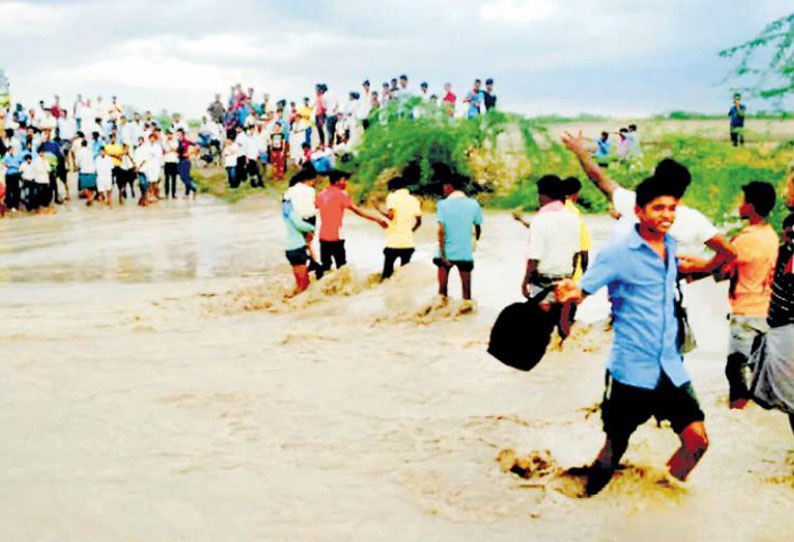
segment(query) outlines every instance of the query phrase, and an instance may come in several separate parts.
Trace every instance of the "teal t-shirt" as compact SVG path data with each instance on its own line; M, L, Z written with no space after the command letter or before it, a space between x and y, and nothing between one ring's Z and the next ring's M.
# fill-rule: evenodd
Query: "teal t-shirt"
M437 221L444 225L445 239L445 256L448 261L473 261L473 229L475 225L481 225L483 220L482 208L476 200L464 196L460 193L454 193L437 203Z

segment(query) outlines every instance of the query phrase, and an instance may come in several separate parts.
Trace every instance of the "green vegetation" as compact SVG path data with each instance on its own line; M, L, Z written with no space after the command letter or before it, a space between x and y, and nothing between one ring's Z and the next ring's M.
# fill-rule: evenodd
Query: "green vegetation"
M591 212L608 212L609 205L605 197L587 180L576 158L561 146L546 126L534 120L511 114L493 113L477 119L449 119L435 115L411 120L394 115L385 123L375 122L365 134L353 161L339 165L351 172L350 190L359 201L384 198L388 180L413 163L419 165L412 191L428 197L438 197L440 185L433 177L433 162L440 162L473 180L468 189L485 205L498 208L521 208L530 212L537 208L536 180L543 174L553 173L562 177L575 176L583 180L582 198L591 204ZM794 142L778 144L760 134L742 148L735 148L723 139L714 139L708 133L653 135L649 131L643 141L644 157L628 164L612 161L606 171L617 183L630 188L652 173L655 166L662 158L672 157L689 167L694 180L684 201L719 223L733 221L742 185L753 180L772 182L781 194L786 170L794 152ZM260 191L244 186L232 191L228 188L224 170L216 167L197 170L196 177L200 191L213 194L233 202ZM265 184L273 191L285 190L286 182L274 184L268 169ZM773 218L779 222L785 211L781 202Z
M745 43L725 49L719 53L721 57L738 61L731 76L744 80L755 80L753 85L744 88L765 99L780 99L794 94L794 12L769 23L759 35Z

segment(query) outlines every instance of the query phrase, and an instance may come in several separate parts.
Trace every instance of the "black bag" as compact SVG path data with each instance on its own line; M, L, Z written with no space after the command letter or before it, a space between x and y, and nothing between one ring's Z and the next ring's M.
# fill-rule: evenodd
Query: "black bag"
M544 311L539 307L539 302L554 288L550 287L545 289L527 302L510 304L500 313L491 331L488 353L504 364L522 371L529 371L542 359L548 346L554 327L559 321L560 314L558 310Z

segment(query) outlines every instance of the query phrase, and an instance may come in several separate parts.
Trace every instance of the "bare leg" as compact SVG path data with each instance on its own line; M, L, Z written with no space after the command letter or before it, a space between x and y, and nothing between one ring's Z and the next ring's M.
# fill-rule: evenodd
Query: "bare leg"
M472 273L460 271L460 275L462 287L462 296L464 300L471 300L471 281Z
M438 274L439 290L439 294L444 297L447 297L448 293L448 287L449 269L442 266L438 266Z
M682 443L681 447L676 451L670 459L667 464L670 474L679 480L684 481L692 470L697 464L707 449L709 444L704 423L700 421L689 424L679 435Z
M295 289L291 295L294 296L300 294L308 288L310 280L309 278L307 266L305 265L301 265L297 266L292 266L294 277L295 277L296 285Z

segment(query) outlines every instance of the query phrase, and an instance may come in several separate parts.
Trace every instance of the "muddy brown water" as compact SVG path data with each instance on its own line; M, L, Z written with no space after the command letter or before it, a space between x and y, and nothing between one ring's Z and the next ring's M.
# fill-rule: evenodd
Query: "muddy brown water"
M276 203L260 197L233 206L207 197L138 209L131 205L110 210L73 204L51 215L0 220L0 421L4 443L0 450L0 532L2 540L192 540L787 540L794 526L794 441L784 417L752 406L742 412L729 412L723 371L727 326L724 288L706 283L688 288L687 297L700 347L687 361L703 407L712 447L686 484L671 481L663 469L678 440L669 429L648 423L632 437L624 469L598 498L580 499L558 471L590 461L602 442L597 410L609 337L598 325L608 309L602 294L588 301L580 313L587 323L561 351L551 352L532 373L522 374L501 366L485 353L489 327L501 307L518 299L527 233L504 213L488 213L474 271L475 314L461 312L458 300L445 307L434 302L433 218L426 216L415 261L384 285L370 279L380 266L383 235L374 224L347 217L349 269L328 278L297 300L284 301L291 279L283 255L283 230ZM543 457L546 467L528 479L503 471L497 458L506 449L521 457ZM589 218L598 247L607 239L612 224L607 217ZM453 278L450 292L459 298L459 283Z

